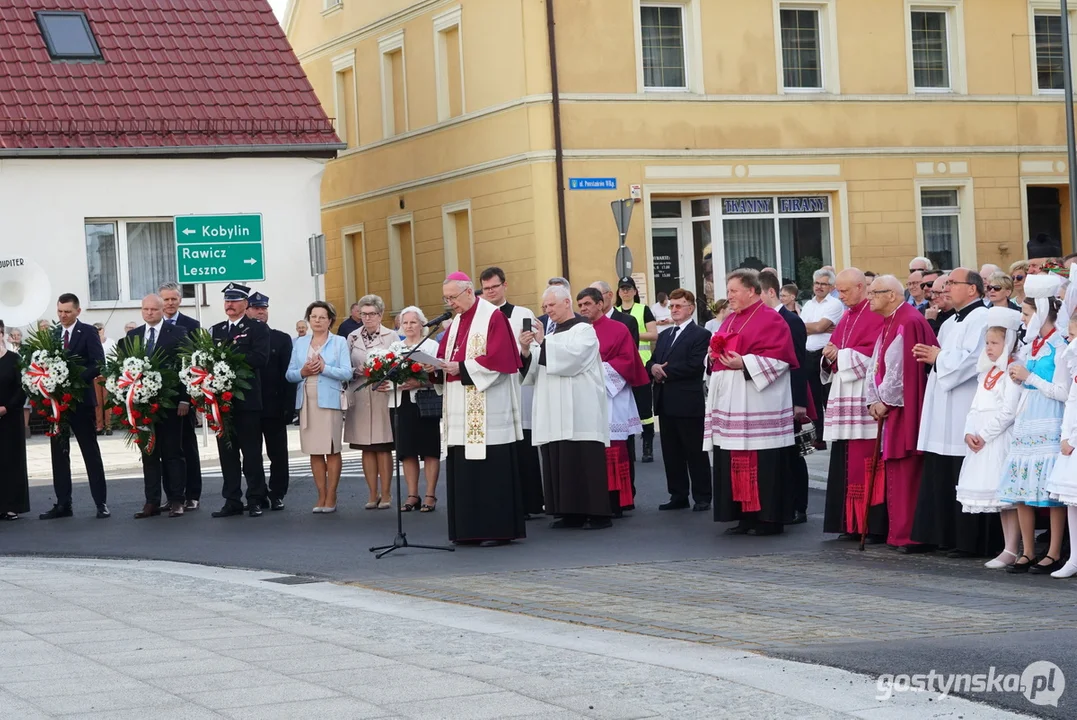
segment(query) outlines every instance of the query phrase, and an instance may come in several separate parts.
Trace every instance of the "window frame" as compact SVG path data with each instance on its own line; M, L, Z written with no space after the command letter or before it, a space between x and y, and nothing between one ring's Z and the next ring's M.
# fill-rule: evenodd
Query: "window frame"
M924 210L922 203L922 191L927 190L953 190L957 192L958 210L958 261L961 266L978 268L974 195L974 184L972 178L938 178L934 179L915 179L914 184L914 201L916 217L917 256L926 256L923 224ZM929 209L927 216L949 214L934 212Z
M1038 59L1036 44L1036 38L1035 17L1043 15L1050 15L1061 17L1061 6L1059 0L1030 0L1028 5L1029 43L1031 70L1031 86L1033 95L1064 96L1064 89L1039 88ZM1077 20L1077 9L1071 8L1069 14L1071 36ZM1077 68L1077 62L1071 56L1071 70Z
M633 0L633 16L637 79L637 93L658 94L704 94L703 67L700 4L699 0ZM645 86L643 59L641 10L645 7L675 7L681 9L683 50L685 73L685 87L649 87Z
M345 306L349 306L361 296L357 291L358 279L355 274L355 251L350 239L359 236L362 265L362 287L365 295L369 289L367 239L364 222L341 228L342 270Z
M963 0L904 0L904 15L908 94L967 94L967 82L963 6ZM943 13L946 20L947 55L949 78L949 86L945 88L917 87L915 80L911 12L928 12Z
M86 282L86 301L84 305L89 310L97 309L136 308L141 307L142 298L124 299L130 295L130 274L127 224L132 223L160 223L174 225L174 217L154 216L141 217L87 216L82 221L83 255L85 263L84 277ZM118 283L118 299L114 300L93 299L90 292L89 261L86 245L86 227L90 224L112 224L115 228ZM183 297L181 289L181 306L194 307L198 297ZM183 283L180 288L190 285L193 289L195 284Z
M460 113L459 117L467 114L466 101L462 22L462 9L459 5L433 18L433 29L437 110L438 123L452 119L451 112L447 72L448 68L442 66L442 53L447 52L445 34L455 28L458 35L458 47L460 75Z
M400 30L378 39L382 109L383 139L387 140L410 131L407 84L407 72L404 29ZM403 132L397 133L395 129L395 94L392 85L390 56L399 50L401 61L401 71L403 82L403 100L402 104L404 112L403 125Z
M840 74L838 56L838 43L837 14L834 0L773 0L777 89L778 94L840 94ZM786 87L784 81L784 60L783 56L781 14L781 10L809 10L817 12L819 17L818 29L819 33L820 71L821 88L809 88Z
M474 232L471 199L446 204L442 206L443 250L446 276L456 271L466 271L470 277L475 277L474 248ZM458 254L459 240L455 224L455 217L459 214L467 214L469 235L467 239L469 250L470 266L466 268L461 268Z
M416 244L415 237L415 225L413 213L408 212L402 214L388 217L386 221L388 239L390 280L390 306L386 309L395 314L401 310L409 304L405 296L405 286L403 274L403 258L401 252L400 236L398 228L403 225L408 225L410 229L410 244L413 287L415 291L415 304L418 304L419 285Z
M91 26L85 11L77 10L39 10L34 13L36 22L50 58L53 62L100 62L104 60L102 51ZM77 17L81 20L93 50L93 53L71 53L59 52L55 49L53 40L44 18L49 17Z
M358 108L358 82L356 66L356 53L354 49L348 52L334 57L332 61L333 75L334 125L340 140L350 147L359 147ZM352 73L352 96L356 102L353 110L350 114L345 104L346 95L343 91L346 74L350 69Z

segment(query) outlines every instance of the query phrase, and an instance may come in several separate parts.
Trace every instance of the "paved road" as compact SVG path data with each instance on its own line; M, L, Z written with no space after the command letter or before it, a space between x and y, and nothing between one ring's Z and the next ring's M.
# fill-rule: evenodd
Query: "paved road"
M953 561L931 556L905 557L875 546L864 553L821 534L822 492L812 491L809 523L772 538L723 537L708 513L658 512L655 506L666 498L660 463L639 466L639 510L607 531L551 531L543 520L528 523L529 539L499 549L460 548L452 553L405 549L376 562L366 548L393 540L396 519L391 511L365 511L366 483L353 473L344 481L337 515L311 515L314 496L309 478L295 478L286 511L257 518L211 519L213 481L208 481L205 510L179 518L129 519L142 503L140 479L110 482L111 520L99 521L92 517L86 485L76 487L77 517L61 521L24 520L0 526L0 553L158 559L265 570L348 582L401 594L736 650L748 650L850 669L868 674L940 671L986 672L991 665L1019 670L1033 661L1052 660L1077 683L1077 584L1046 578L985 571L977 561ZM409 540L436 545L446 540L445 513L404 515ZM1075 715L1070 690L1057 708L1032 706L1020 693L975 698L1023 712L1063 718ZM49 488L32 489L35 509L49 506Z

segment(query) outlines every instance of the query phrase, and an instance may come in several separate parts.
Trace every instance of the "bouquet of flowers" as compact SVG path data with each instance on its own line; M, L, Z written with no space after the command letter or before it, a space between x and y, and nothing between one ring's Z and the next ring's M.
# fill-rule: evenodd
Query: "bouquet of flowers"
M401 340L391 344L388 350L378 349L370 349L363 371L363 376L372 384L376 384L382 381L395 381L401 384L411 379L427 380L427 375L421 364L410 359L405 362L404 357L410 349Z
M249 379L254 375L242 354L229 345L217 345L206 330L198 330L189 336L181 362L180 379L184 384L193 406L204 414L209 427L220 439L230 438L233 430L230 414L234 400L243 398L243 391L250 388Z
M32 332L20 347L23 368L22 373L22 383L27 392L32 410L49 421L46 436L53 437L63 435L69 431L70 416L82 398L87 386L81 375L81 367L73 361L73 356L64 349L55 324L49 328Z
M141 337L120 342L113 353L109 355L102 372L107 393L106 409L117 417L127 432L127 442L137 444L145 455L153 454L156 442L154 426L166 409L175 407L176 385L176 371L166 366L160 354L147 355Z

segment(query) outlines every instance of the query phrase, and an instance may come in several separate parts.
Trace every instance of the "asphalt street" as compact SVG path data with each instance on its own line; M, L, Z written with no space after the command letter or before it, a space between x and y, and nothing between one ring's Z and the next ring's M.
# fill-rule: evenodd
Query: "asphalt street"
M667 499L660 457L651 465L638 464L638 509L608 531L555 531L543 519L528 522L528 539L498 548L459 547L455 552L403 549L376 561L367 548L392 542L397 527L394 511L364 511L367 493L357 460L347 460L336 515L311 514L315 493L302 459L296 461L284 512L267 512L260 518L211 519L210 512L219 506L219 476L207 475L202 510L177 518L132 519L143 502L141 478L109 479L110 520L96 520L85 483L75 487L75 518L44 522L35 515L51 505L51 487L35 487L30 490L34 513L17 522L0 524L1 554L163 560L272 571L310 578L349 582L369 588L662 637L684 638L866 673L987 672L989 667L1019 672L1032 661L1050 660L1077 683L1077 583L983 570L980 561L955 561L933 556L907 557L877 546L863 553L822 533L823 491L811 491L808 524L790 527L784 535L764 538L724 537L709 512L658 512L657 505ZM1056 707L1031 705L1020 693L956 694L1023 713L1062 718L1075 716L1071 689ZM431 514L404 514L404 528L411 542L434 545L447 543L444 507Z

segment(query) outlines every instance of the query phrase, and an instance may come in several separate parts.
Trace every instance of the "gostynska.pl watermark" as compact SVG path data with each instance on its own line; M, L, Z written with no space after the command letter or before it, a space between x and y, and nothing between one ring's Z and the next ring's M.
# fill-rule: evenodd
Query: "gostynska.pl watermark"
M1065 688L1065 678L1060 668L1050 661L1038 661L1030 664L1020 673L1001 673L992 665L986 673L940 673L933 669L924 674L883 674L877 677L877 700L888 700L898 693L914 691L936 693L942 700L952 693L976 694L981 693L1020 693L1031 703L1038 706L1049 705L1056 706Z

